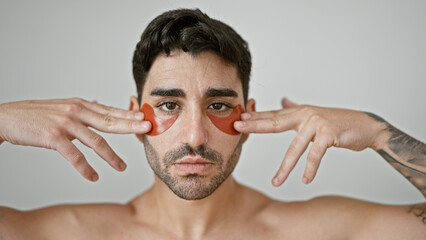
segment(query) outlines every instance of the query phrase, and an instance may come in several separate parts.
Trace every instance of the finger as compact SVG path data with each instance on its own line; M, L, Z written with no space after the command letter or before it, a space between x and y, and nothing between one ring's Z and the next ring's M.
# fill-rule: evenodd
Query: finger
M57 106L50 106L53 104L59 105L64 109L69 111L76 112L80 111L82 108L86 108L97 113L124 119L135 120L143 120L144 116L142 112L138 111L131 111L120 109L99 104L95 101L90 102L86 100L79 98L72 98L70 99L61 99L41 100L37 100L36 103L45 104L45 107L53 107L54 110Z
M86 127L81 125L81 126L76 125L72 129L74 136L81 142L88 147L91 148L103 159L112 167L118 171L123 171L126 169L126 165L122 159L115 153L103 137L91 130Z
M131 120L143 120L144 116L143 112L137 111L130 111L117 108L100 104L96 102L90 102L83 100L81 103L88 108L100 114L113 117Z
M67 159L78 172L85 178L90 181L97 181L99 177L97 173L95 171L88 163L86 159L83 154L79 151L75 145L73 145L71 141L65 138L61 138L56 141L55 147L54 149L60 153L63 157Z
M315 136L315 125L308 125L301 129L299 133L292 142L289 147L287 151L283 161L278 171L273 179L273 186L280 186L287 178L290 173L294 168L297 162L306 150L310 142Z
M77 107L73 106L76 108L68 111L76 117L77 117L86 125L92 127L96 129L104 132L125 134L130 133L136 133L143 134L149 132L151 129L151 123L147 121L133 120L119 118L112 116L98 113L87 108L81 106Z
M281 102L283 108L285 109L289 108L293 108L299 106L299 105L291 101L287 98L283 98Z
M301 121L300 117L295 114L289 114L287 115L282 115L264 119L254 120L236 121L234 124L234 128L238 131L242 133L275 133L282 132L290 130L295 130L298 126Z
M314 141L308 155L307 162L304 174L303 181L306 184L310 183L315 177L319 167L321 160L325 153L327 149L327 145L322 139L318 138L314 140Z
M297 109L293 108L291 109L285 109L269 111L259 112L242 113L241 118L243 120L254 120L265 119L279 116L291 113L297 111Z
M117 118L108 116L102 115L96 118L90 118L85 121L86 124L98 130L103 132L123 134L137 133L138 134L144 134L150 131L152 127L152 125L149 121L127 120Z

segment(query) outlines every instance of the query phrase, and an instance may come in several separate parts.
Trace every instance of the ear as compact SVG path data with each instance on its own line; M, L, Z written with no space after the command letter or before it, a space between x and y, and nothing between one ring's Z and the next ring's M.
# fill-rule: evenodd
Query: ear
M255 104L256 104L255 100L253 99L249 99L246 105L246 112L250 113L251 112L256 112ZM244 134L244 141L243 139L244 143L248 138L249 134Z
M139 105L138 98L134 96L133 95L130 99L129 111L140 111L140 107ZM142 134L136 134L136 136L139 140L140 141L143 143L143 139Z

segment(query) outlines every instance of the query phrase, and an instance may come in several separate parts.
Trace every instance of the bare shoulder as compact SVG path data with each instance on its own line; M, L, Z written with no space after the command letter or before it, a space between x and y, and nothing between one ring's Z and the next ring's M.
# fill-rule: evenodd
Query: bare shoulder
M279 222L291 225L295 235L298 234L298 229L304 229L302 233L314 236L315 239L321 236L325 238L348 239L420 239L426 237L426 204L420 204L412 206L401 206L379 204L350 198L335 196L322 196L307 201L289 202L276 202L270 205L268 210L268 214L275 222ZM310 226L307 231L306 225Z
M393 205L381 204L342 197L320 197L315 199L311 200L313 204L320 208L319 212L323 214L328 211L333 212L339 221L344 221L349 224L346 228L351 239L424 239L426 236L426 204L422 203L414 205Z
M8 238L17 239L23 239L21 235L18 230L17 227L21 222L22 216L21 212L11 208L4 207L0 207L0 239L10 239Z
M132 211L128 206L116 204L89 204L79 205L61 205L44 208L28 211L21 211L4 207L0 207L0 236L6 239L30 239L43 239L85 239L81 236L91 236L90 231L95 231L100 227L113 219L128 219Z

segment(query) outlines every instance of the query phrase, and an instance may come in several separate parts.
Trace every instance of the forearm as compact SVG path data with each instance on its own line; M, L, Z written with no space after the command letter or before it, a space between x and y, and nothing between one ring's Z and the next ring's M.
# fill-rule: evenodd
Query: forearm
M2 135L0 132L0 145L5 141L2 137ZM3 107L3 104L0 104L0 110L2 105ZM0 114L0 120L3 118ZM0 122L0 126L2 126L3 123ZM1 114L1 109L0 112ZM1 240L1 237L0 239Z
M380 148L375 150L398 171L404 176L426 196L426 144L423 143L413 138L391 125L381 118L368 112L370 117L372 117L377 121L387 124L386 139L384 144L380 146Z

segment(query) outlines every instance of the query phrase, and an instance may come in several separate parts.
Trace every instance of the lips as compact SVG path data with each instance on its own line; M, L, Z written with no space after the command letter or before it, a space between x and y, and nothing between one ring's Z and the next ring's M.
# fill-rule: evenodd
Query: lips
M212 168L213 164L212 162L199 158L185 158L174 163L173 166L178 173L183 174L204 174L206 173Z
M186 158L179 160L174 163L175 164L204 164L211 163L210 161L200 158Z

